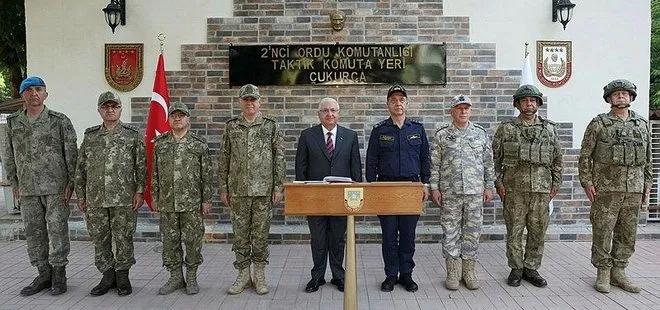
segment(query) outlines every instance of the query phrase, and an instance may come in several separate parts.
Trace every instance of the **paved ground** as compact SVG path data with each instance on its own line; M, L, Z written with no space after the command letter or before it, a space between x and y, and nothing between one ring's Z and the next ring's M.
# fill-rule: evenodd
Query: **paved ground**
M312 262L308 245L271 245L271 262L268 269L269 294L260 296L249 290L238 296L228 296L226 291L236 275L232 266L233 256L230 244L205 244L203 250L205 261L200 267L200 294L188 297L183 290L167 296L157 296L157 289L166 281L167 273L161 266L160 243L136 243L136 257L138 264L130 271L135 293L119 298L114 290L101 297L91 297L88 293L101 277L93 264L93 248L90 242L73 242L68 271L69 291L58 297L52 297L46 292L29 297L21 297L18 292L36 275L36 270L28 264L25 241L0 241L0 305L0 309L267 309L342 309L344 295L328 283L317 292L310 294L304 292ZM660 241L640 241L627 273L645 289L639 294L629 294L615 287L610 294L599 294L592 289L595 271L589 263L590 244L583 242L552 242L546 244L546 254L541 272L549 282L548 288L540 289L524 282L519 288L508 287L504 281L509 271L506 265L505 244L499 241L481 244L478 271L482 280L482 290L469 291L463 287L458 291L450 292L443 287L442 280L446 274L439 244L418 244L415 256L417 265L414 277L421 287L417 293L408 293L398 285L392 293L383 293L378 289L383 276L380 246L375 244L357 244L359 309L660 309ZM330 279L329 270L326 279Z

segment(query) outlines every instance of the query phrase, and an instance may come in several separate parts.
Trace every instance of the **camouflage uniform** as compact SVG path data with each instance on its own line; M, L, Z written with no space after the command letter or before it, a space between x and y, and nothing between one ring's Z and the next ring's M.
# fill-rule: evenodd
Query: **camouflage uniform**
M161 223L160 228L163 240L163 264L169 270L180 269L183 262L189 268L195 268L203 262L201 251L205 229L203 220L202 203L211 203L212 195L212 174L208 146L206 140L189 131L177 142L171 131L160 136L155 140L154 153L154 161L152 175L152 196L158 207L160 213ZM181 242L186 245L186 256L184 261Z
M73 188L77 153L76 133L72 124L68 117L61 113L51 110L44 106L42 113L32 121L26 115L26 110L22 110L8 116L6 160L3 164L9 181L14 188L19 187L21 195L21 208L28 248L28 255L33 266L40 267L49 265L63 267L68 264L68 255L70 250L68 220L70 209L64 198L65 188Z
M431 157L432 165L430 183L431 190L438 190L442 193L443 205L441 209L441 224L444 232L443 241L443 258L448 259L476 259L479 239L483 218L482 212L483 204L483 193L485 189L493 190L494 176L492 152L489 138L484 128L469 121L467 129L460 129L451 124L437 130L433 143Z
M544 238L549 222L549 206L551 188L557 189L561 186L562 160L562 154L555 123L536 115L533 124L527 124L520 116L504 122L498 127L493 142L493 148L496 177L496 186L504 185L506 193L503 203L504 214L507 230L507 251L508 265L513 269L525 269L536 270L540 267L543 254ZM522 234L527 227L527 238L524 254L522 247Z
M133 241L133 236L136 226L137 212L132 209L135 194L144 192L146 172L144 137L135 128L119 122L113 130L108 130L102 125L93 126L86 130L79 154L76 175L76 196L80 199L84 199L86 206L85 219L90 236L95 246L95 264L98 270L103 273L108 270L128 270L135 263ZM113 240L116 248L116 257L113 256L112 247Z
M652 181L651 149L650 136L647 121L633 111L629 111L629 118L623 121L611 112L598 115L587 126L582 143L579 161L579 170L580 182L583 187L594 186L597 193L596 198L591 207L590 217L593 228L593 237L591 263L597 268L626 267L635 249L636 233L644 190L651 187Z
M229 194L231 198L231 219L235 240L232 248L235 253L236 259L233 266L239 270L248 268L251 263L267 264L269 255L267 242L272 216L272 205L271 201L273 192L282 193L286 167L284 153L283 136L275 119L259 113L253 122L247 122L242 115L231 119L227 122L223 140L223 147L220 158L220 192Z

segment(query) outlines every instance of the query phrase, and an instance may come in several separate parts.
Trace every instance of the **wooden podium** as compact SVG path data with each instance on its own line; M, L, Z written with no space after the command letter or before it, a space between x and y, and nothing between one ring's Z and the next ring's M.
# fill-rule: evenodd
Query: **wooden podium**
M420 183L402 182L352 183L323 183L309 182L307 183L290 183L284 184L285 192L285 203L284 210L286 216L347 216L346 266L344 300L344 309L357 310L357 284L356 261L355 226L354 215L402 215L421 214L423 207L423 193L424 185Z

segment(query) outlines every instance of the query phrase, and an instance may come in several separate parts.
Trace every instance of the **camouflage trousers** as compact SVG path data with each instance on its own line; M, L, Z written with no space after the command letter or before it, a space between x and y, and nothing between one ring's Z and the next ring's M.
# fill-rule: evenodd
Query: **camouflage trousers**
M536 270L540 267L543 255L544 247L544 240L549 221L549 205L550 197L549 193L541 193L519 192L515 193L511 191L507 191L505 196L503 209L507 232L507 252L508 266L513 269L519 269L524 267L529 269ZM524 253L522 248L523 244L522 239L524 228L527 228L527 238Z
M642 203L643 194L639 193L609 192L598 192L596 198L591 207L590 216L593 231L592 235L591 262L596 268L627 267L629 259L635 251L635 246L640 210Z
M137 217L137 212L129 206L112 207L108 208L98 207L89 207L85 213L85 217L87 229L95 247L95 265L101 273L110 270L129 270L131 266L135 264L133 238L136 227ZM116 255L113 255L113 241L116 249Z
M199 265L203 262L201 251L205 229L201 209L198 211L174 212L160 212L160 226L163 245L162 257L164 266L169 270L177 269L184 263L190 267L195 267ZM183 254L182 242L185 246L186 250L185 260Z
M443 205L440 209L440 222L443 229L443 237L442 241L443 251L443 257L446 259L476 259L483 218L482 210L483 208L483 196L478 194L474 195L450 194L443 194Z
M267 241L271 223L272 215L272 210L271 197L260 196L258 197L231 197L231 219L234 236L234 241L232 249L235 253L236 259L234 263L234 267L239 270L249 267L251 263L268 263L269 252Z
M49 264L55 266L66 266L68 263L68 257L70 250L70 246L68 220L70 213L70 208L65 202L62 194L56 195L28 196L21 196L21 212L25 229L29 257L31 265L38 267Z

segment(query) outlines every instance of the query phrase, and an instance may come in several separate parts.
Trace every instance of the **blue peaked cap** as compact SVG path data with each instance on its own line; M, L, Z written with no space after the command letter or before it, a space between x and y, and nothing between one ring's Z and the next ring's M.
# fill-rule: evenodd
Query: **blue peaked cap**
M37 76L30 76L22 81L20 85L19 92L19 94L21 94L28 88L32 86L41 86L46 87L45 83L42 78L41 78Z

